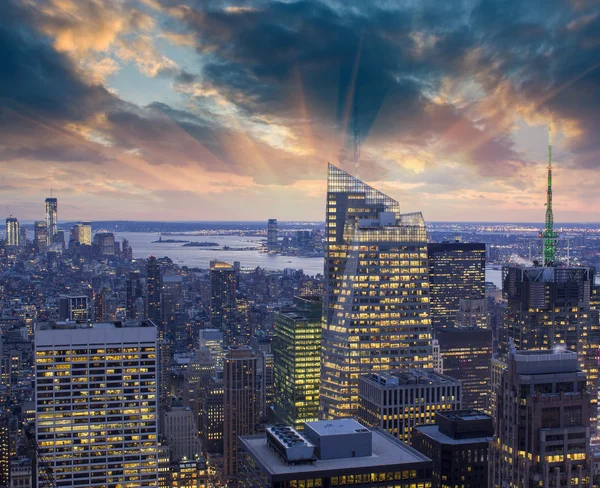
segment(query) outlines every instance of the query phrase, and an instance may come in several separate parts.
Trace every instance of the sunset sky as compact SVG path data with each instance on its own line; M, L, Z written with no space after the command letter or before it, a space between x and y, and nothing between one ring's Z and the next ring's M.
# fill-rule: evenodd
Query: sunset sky
M353 108L356 103L361 137L360 178L399 201L402 212L422 210L427 221L544 221L548 123L552 118L555 143L555 219L560 222L600 222L600 11L598 0L393 0L259 1L161 0L0 0L0 203L22 221L43 218L43 200L52 191L59 201L59 219L192 220L324 220L327 161L353 173Z

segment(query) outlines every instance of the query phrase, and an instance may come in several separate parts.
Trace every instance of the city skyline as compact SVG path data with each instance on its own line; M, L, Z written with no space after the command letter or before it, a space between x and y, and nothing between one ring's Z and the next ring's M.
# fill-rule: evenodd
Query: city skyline
M271 2L206 2L45 0L36 5L10 0L1 4L0 49L9 76L0 82L2 123L0 154L2 201L20 221L41 220L40 202L52 193L61 201L60 220L108 220L117 215L126 220L320 220L326 191L326 167L329 162L353 173L353 107L357 107L361 157L360 178L403 203L403 213L421 209L427 221L504 221L543 222L547 125L552 120L555 135L554 208L556 222L594 222L599 201L594 182L598 180L597 99L600 16L586 0L539 5L491 0L469 0L440 7L438 2L401 3Z

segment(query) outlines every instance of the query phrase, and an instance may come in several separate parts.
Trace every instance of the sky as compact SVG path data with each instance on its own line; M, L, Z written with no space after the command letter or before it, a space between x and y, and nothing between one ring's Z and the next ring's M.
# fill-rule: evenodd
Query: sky
M354 133L357 126L360 143L359 177L400 202L401 212L422 211L427 221L544 221L548 130L551 122L554 148L554 213L558 222L600 222L600 10L598 0L503 1L499 0L303 0L299 1L133 0L1 0L0 11L0 205L21 220L42 220L46 196L58 197L60 220L324 220L327 162L354 174Z

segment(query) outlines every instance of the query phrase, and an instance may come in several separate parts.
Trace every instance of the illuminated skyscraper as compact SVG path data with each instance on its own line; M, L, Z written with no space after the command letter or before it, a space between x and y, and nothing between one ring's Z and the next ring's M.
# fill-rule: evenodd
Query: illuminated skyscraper
M162 287L162 278L161 265L154 256L149 256L147 264L147 318L153 322L159 329L160 340L165 338L164 334L161 334L162 329L161 325L162 313L161 295Z
M221 330L224 335L224 346L240 343L238 341L247 339L241 336L241 332L235 319L236 305L236 291L237 285L235 268L231 264L219 261L211 261L210 265L211 315L211 327Z
M71 240L76 241L83 245L91 246L92 242L92 236L91 221L82 221L74 226L71 230Z
M19 223L16 217L7 217L6 220L6 246L19 246L20 234Z
M40 455L46 458L54 475L57 488L80 486L92 487L117 486L156 487L158 472L157 461L156 328L146 323L46 323L38 324L35 333L36 434Z
M224 466L223 473L226 480L236 479L237 474L238 446L238 436L257 433L258 415L258 405L256 375L257 357L249 346L233 346L227 350L224 361L224 404L225 408L223 436L224 444Z
M453 242L451 243L431 243L427 245L428 250L432 327L436 329L442 327L453 327L456 323L460 310L461 300L485 300L485 257L486 253L485 244Z
M579 367L586 373L588 392L593 393L591 402L592 428L596 429L598 389L598 351L600 343L600 326L590 306L591 295L595 274L593 268L557 267L504 267L503 272L503 295L507 302L507 310L501 327L498 332L498 347L501 359L506 362L512 339L517 350L550 349L563 344L568 350L578 353Z
M36 250L40 253L45 252L48 246L48 229L47 225L45 221L36 221L34 224L34 243Z
M47 244L49 245L54 241L54 237L57 231L57 198L50 197L45 199L45 218L46 224L48 231Z
M318 297L294 297L294 306L283 310L275 315L275 329L273 343L275 386L275 414L281 423L302 429L305 422L317 421L319 417L321 326L322 303Z
M279 247L278 242L278 224L277 219L268 219L267 236L267 250L270 252L276 251Z
M432 367L431 330L427 260L427 240L425 224L421 213L401 214L397 202L334 166L329 165L327 202L325 270L326 284L322 346L321 407L324 418L348 417L355 415L358 405L358 379L360 375L381 370Z

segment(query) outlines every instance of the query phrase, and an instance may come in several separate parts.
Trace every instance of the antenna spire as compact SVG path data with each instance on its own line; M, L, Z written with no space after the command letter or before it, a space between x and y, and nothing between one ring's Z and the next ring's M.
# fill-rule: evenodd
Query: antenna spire
M554 222L552 202L552 137L551 124L549 124L548 131L548 169L546 213L545 223L545 227L542 233L544 248L544 266L549 266L555 261L556 253L556 242L558 235L554 230Z

